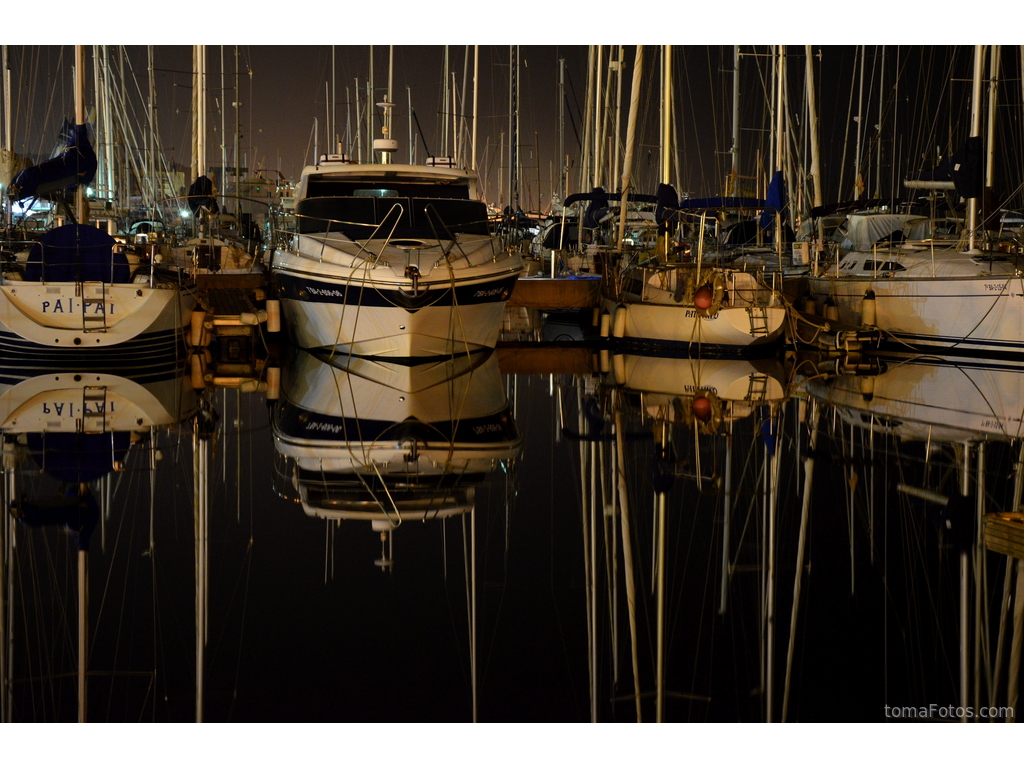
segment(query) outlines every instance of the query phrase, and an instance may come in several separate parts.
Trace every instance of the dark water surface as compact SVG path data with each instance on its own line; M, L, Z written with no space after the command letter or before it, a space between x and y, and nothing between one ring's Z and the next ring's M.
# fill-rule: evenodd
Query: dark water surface
M285 366L281 400L223 389L195 398L184 371L145 386L170 388L180 422L139 429L119 472L94 471L90 493L108 504L88 543L88 721L233 722L465 722L480 721L535 722L636 721L634 670L621 499L627 498L634 601L635 654L643 721L664 721L755 722L785 719L818 722L885 722L887 707L960 706L961 546L968 554L968 705L1005 704L1010 628L994 675L1006 558L973 545L980 477L985 512L1011 510L1024 400L1019 372L1009 365L890 360L884 374L861 377L825 375L817 362L608 358L568 345L551 355L504 347L481 362L411 380L400 371L347 373L314 359ZM77 720L78 542L60 523L32 526L4 515L6 719L19 723ZM398 453L353 484L332 483L329 469L303 475L337 511L353 498L402 520L385 543L367 520L326 520L303 511L295 467L273 432L282 429L317 431L314 458L338 461L393 442ZM60 500L84 470L81 458L64 470L12 428L4 442L8 499ZM391 473L414 444L429 475L426 507L459 492L474 512L415 520L409 479ZM207 457L206 575L197 575L196 450ZM658 520L664 510L664 587L659 625ZM490 457L486 473L460 466L467 445ZM955 499L945 507L898 490L901 483ZM797 566L807 471L811 470L802 567ZM388 426L394 412L421 417L430 428ZM205 646L197 653L196 616L206 604ZM790 626L798 571L800 599L789 665ZM108 460L106 443L80 452ZM448 461L449 480L439 480L435 467ZM42 409L46 394L19 406ZM659 634L664 682L658 686Z

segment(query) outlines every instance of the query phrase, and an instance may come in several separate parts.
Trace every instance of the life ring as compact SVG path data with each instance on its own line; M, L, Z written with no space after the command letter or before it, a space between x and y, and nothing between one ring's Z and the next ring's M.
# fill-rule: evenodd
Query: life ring
M715 273L710 281L706 280L694 291L693 300L696 312L703 317L712 317L719 312L725 295L725 279L720 273Z

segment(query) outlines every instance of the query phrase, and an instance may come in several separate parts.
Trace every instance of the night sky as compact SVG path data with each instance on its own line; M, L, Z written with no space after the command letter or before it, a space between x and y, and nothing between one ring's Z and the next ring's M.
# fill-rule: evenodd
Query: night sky
M861 166L870 194L899 195L904 174L928 168L958 147L968 133L972 46L917 45L881 34L865 45L863 93L860 88L858 45L843 45L848 36L830 28L814 49L825 203L852 197L859 110L862 114ZM259 43L207 43L208 165L220 165L221 123L226 127L228 165L234 164L235 119L238 123L240 161L246 167L294 179L314 155L314 135L321 153L327 150L327 121L333 104L335 133L353 155L356 80L364 100L372 46L331 43L351 37L350 28L337 35L312 21L278 35L258 30L245 38ZM526 35L520 49L520 205L527 210L546 210L553 195L589 190L590 182L579 177L586 96L587 26L565 38L575 43L531 42L555 39L556 20ZM688 44L693 34L681 34L674 49L675 147L673 178L681 193L696 196L723 194L731 164L733 39L710 45ZM424 37L409 20L394 42L382 34L372 48L376 101L385 98L390 44L394 44L393 135L400 145L395 161L408 162L411 99L416 160L454 150L448 113L442 106L444 45L411 45ZM62 120L74 111L70 71L73 46L56 47L12 46L16 151L35 156L49 155ZM509 45L480 45L477 156L484 194L490 203L508 203ZM189 164L191 125L191 45L157 43L154 51L159 137L165 156L179 164ZM740 176L765 178L771 145L769 105L765 90L770 82L769 45L741 45L740 128ZM659 130L660 46L646 45L634 161L635 190L653 194L660 179ZM1000 104L1005 107L998 138L1001 154L1020 158L1019 52L1006 47ZM797 174L809 172L809 147L804 114L805 46L787 47L794 149L805 156ZM141 95L149 88L145 45L130 44L110 53L127 60L132 78L125 101L140 126L146 117ZM449 44L449 63L467 118L472 116L473 45ZM563 143L571 168L567 187L560 185L559 61L565 66ZM624 142L635 48L626 45L619 134ZM1000 172L999 186L1010 196L1021 181ZM456 25L452 40L473 40L476 29ZM619 189L619 180L605 178L604 187ZM213 40L236 40L237 35L212 35ZM608 106L613 110L618 96L612 88ZM317 44L294 45L307 36ZM173 36L188 41L187 29ZM236 53L239 87L235 95Z

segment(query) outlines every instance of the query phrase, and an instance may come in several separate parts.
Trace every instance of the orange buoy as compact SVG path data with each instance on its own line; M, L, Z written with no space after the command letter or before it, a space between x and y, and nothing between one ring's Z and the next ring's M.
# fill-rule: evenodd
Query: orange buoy
M692 412L695 418L702 422L707 422L711 417L713 413L713 408L710 399L704 396L698 396L693 399L691 406Z
M712 306L714 295L712 287L706 284L696 290L693 301L695 306L699 309L705 310Z

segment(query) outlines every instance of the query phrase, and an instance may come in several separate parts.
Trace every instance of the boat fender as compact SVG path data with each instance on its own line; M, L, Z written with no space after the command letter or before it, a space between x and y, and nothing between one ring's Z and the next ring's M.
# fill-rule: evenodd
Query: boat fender
M725 280L721 274L715 274L710 282L706 282L698 288L694 294L694 305L699 315L703 317L712 317L719 312L725 295Z
M600 314L600 337L605 338L609 337L611 322L611 315L606 311Z
M269 401L275 401L279 399L280 395L280 384L281 372L279 367L273 366L266 369L266 399Z
M268 333L278 333L281 329L280 301L275 299L267 299L266 304L267 319L266 322L266 329Z
M626 380L624 355L620 354L615 354L612 359L612 370L614 377L615 383L620 385L625 384Z
M838 308L833 298L830 295L825 302L824 311L826 320L835 321L839 321L839 315Z
M189 341L191 346L196 347L202 346L205 316L206 314L204 310L198 309L191 312L190 325L190 330Z
M875 376L864 376L860 378L860 391L862 399L866 402L870 402L873 398L874 392Z
M192 353L190 361L190 381L191 385L194 390L202 390L206 388L205 374L206 370L206 363L205 356L200 353Z
M599 369L602 374L606 374L610 372L610 367L609 352L606 348L599 351Z
M616 307L613 324L613 336L616 338L623 338L625 333L628 310L627 306L623 304Z
M809 294L806 294L803 301L803 311L808 314L815 315L817 311L817 304L813 296Z
M876 298L873 290L868 289L863 298L861 304L861 324L864 326L874 326L877 324L876 317Z

